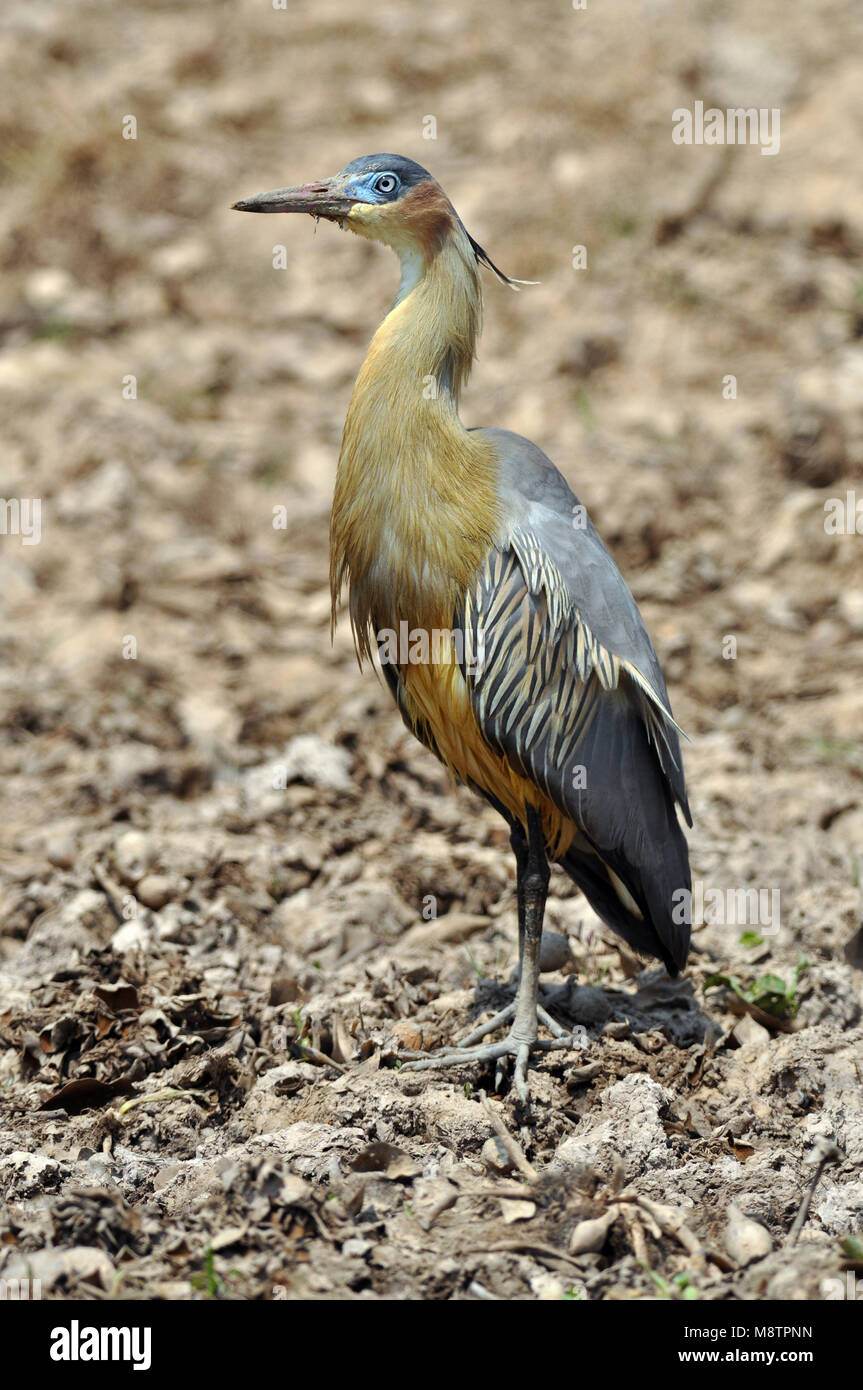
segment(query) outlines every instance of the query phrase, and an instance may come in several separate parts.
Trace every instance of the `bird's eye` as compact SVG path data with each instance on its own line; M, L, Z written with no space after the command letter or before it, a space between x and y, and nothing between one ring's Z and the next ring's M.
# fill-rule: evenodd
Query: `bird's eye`
M383 173L374 180L373 186L376 191L383 194L389 194L394 192L399 185L399 181L396 176L390 173Z

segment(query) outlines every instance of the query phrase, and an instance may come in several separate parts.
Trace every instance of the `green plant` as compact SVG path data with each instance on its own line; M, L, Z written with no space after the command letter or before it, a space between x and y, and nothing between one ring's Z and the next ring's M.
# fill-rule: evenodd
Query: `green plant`
M766 973L747 985L743 985L735 976L719 973L709 976L705 981L705 988L724 986L731 989L744 1003L752 1004L763 1012L783 1020L794 1017L799 1006L797 992L801 975L811 963L801 955L792 973L791 981L786 983L778 974Z
M290 1016L294 1024L296 1032L296 1043L301 1046L306 1044L311 1045L311 1040L306 1033L306 1020L304 1019L302 1006L290 1011Z
M684 1271L674 1276L670 1282L664 1279L648 1268L646 1271L656 1287L663 1300L674 1301L678 1300L689 1301L697 1301L700 1297L700 1293L691 1275Z
M208 1299L223 1298L227 1293L227 1288L223 1280L216 1270L214 1253L211 1247L207 1247L204 1258L204 1269L190 1276L190 1282L193 1288L204 1292Z
M562 1298L567 1301L587 1301L586 1291L583 1285L570 1285L565 1291Z

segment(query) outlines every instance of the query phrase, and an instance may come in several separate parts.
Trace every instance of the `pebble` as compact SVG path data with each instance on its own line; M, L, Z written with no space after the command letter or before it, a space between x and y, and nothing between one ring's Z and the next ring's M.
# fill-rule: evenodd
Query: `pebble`
M158 910L165 906L175 896L175 889L174 880L166 875L158 874L147 874L137 883L136 896L139 902L152 909Z
M725 1241L726 1250L739 1266L745 1266L770 1254L773 1248L773 1241L768 1231L760 1223L745 1215L736 1203L729 1204Z
M512 1171L515 1166L499 1139L491 1136L483 1145L481 1152L481 1158L487 1168L497 1173L506 1173Z
M600 1023L608 1020L612 1011L612 1007L604 991L594 986L575 986L570 992L569 1011L575 1021L582 1024Z
M391 1032L401 1045L413 1051L424 1051L424 1040L421 1028L411 1018L402 1018L393 1023Z
M139 830L127 830L114 843L114 861L119 875L127 884L134 885L143 878L156 855L155 843L150 836Z
M71 837L59 837L47 848L47 859L54 866L65 869L71 869L75 862L76 854L75 843Z
M569 1249L571 1254L576 1255L601 1251L605 1243L610 1228L616 1219L617 1213L611 1210L600 1217L579 1222L575 1227L570 1238Z
M547 930L542 933L540 952L540 972L546 973L564 969L571 957L571 951L568 937L556 932Z

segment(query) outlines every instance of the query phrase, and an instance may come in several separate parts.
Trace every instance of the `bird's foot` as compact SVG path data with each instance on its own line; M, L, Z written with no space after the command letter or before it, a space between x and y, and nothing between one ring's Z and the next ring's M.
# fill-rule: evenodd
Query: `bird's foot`
M476 1028L456 1045L456 1049L463 1049L479 1042L484 1036L500 1027L515 1016L517 1001L515 998L511 1003ZM543 1023L555 1038L570 1038L571 1032L560 1025L541 1005L537 1003L536 1012L538 1023Z
M496 1061L495 1088L499 1089L503 1082L505 1057L515 1058L514 1083L517 1094L523 1104L529 1104L530 1096L528 1077L529 1058L532 1052L545 1052L571 1048L577 1045L573 1037L563 1029L542 1009L537 1010L539 1019L556 1034L553 1038L527 1040L511 1031L503 1041L479 1044L478 1040L513 1016L516 1007L512 1004L474 1031L459 1045L439 1050L422 1058L413 1057L402 1065L401 1069L418 1071L443 1067Z

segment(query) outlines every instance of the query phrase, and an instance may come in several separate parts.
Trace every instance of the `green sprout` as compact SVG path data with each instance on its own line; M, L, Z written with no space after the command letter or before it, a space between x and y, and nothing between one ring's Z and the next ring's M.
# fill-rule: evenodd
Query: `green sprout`
M663 1300L672 1301L697 1301L700 1297L700 1293L691 1275L687 1272L682 1272L674 1276L670 1283L650 1269L645 1270L654 1284Z
M215 1269L215 1257L212 1248L208 1246L205 1252L203 1270L191 1275L190 1280L192 1287L199 1291L203 1291L208 1299L216 1299L224 1297L227 1293L227 1288L224 1281Z
M705 981L705 988L724 986L731 989L744 1003L750 1004L780 1020L790 1019L796 1015L799 1005L797 993L801 975L811 965L810 961L801 955L793 971L790 982L786 982L776 974L766 973L747 985L743 985L737 977L722 973L709 976Z

